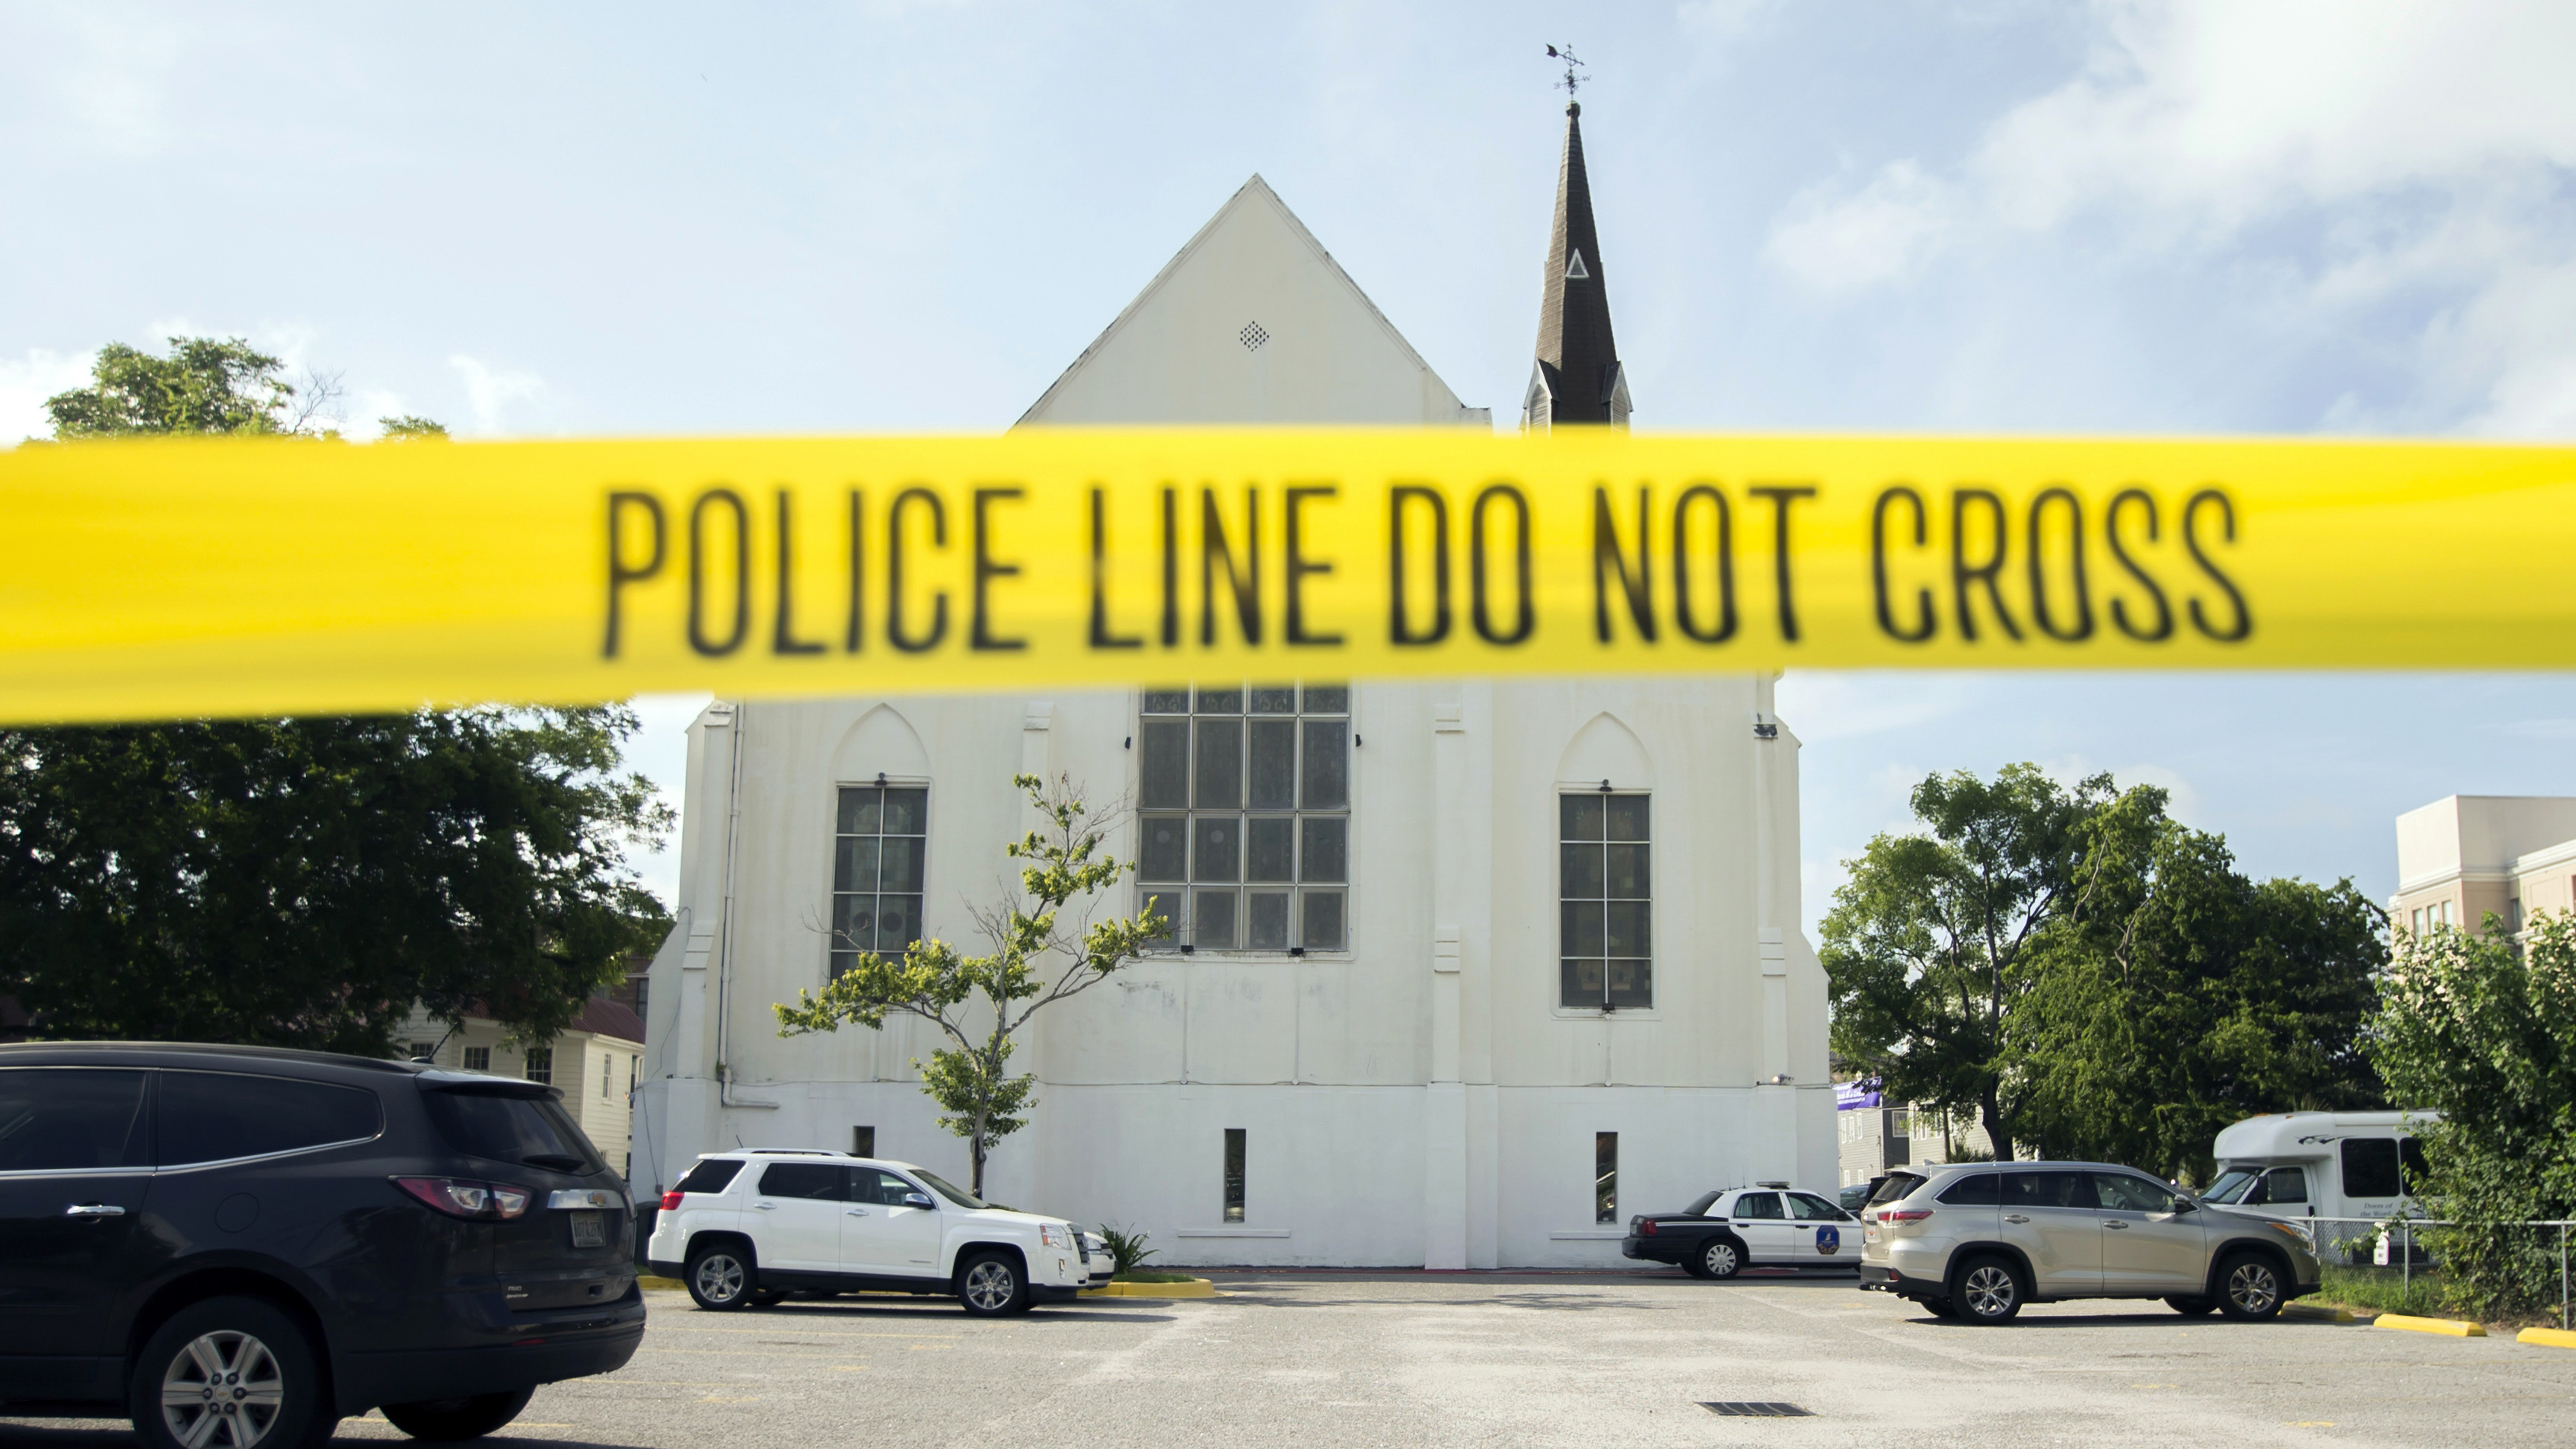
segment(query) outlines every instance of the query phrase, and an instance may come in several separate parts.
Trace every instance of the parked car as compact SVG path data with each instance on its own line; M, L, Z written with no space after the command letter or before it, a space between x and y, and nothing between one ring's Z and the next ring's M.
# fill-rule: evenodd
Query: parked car
M1089 1271L1087 1288L1099 1289L1111 1282L1116 1271L1116 1265L1105 1238L1096 1233L1085 1230L1082 1234Z
M1871 1178L1868 1182L1844 1187L1840 1189L1837 1196L1838 1204L1845 1212L1855 1214L1868 1202L1871 1196L1886 1180L1886 1174L1879 1174Z
M1937 1315L1986 1325L2011 1320L2025 1303L2094 1298L2159 1298L2186 1316L2221 1310L2234 1319L2274 1318L2287 1301L2316 1292L2321 1272L2309 1235L2296 1221L2208 1204L2146 1174L2113 1164L2051 1162L1933 1166L1894 1173L1867 1209L1861 1287L1915 1299Z
M1696 1277L1726 1280L1750 1265L1851 1269L1859 1265L1862 1247L1857 1220L1825 1197L1774 1183L1708 1192L1680 1212L1634 1216L1621 1248L1624 1257L1677 1264Z
M2438 1120L2436 1112L2298 1112L2257 1116L2236 1123L2218 1133L2213 1149L2218 1171L2202 1202L2302 1217L2360 1220L2317 1225L2315 1236L2323 1251L2360 1259L2370 1254L2378 1232L2371 1224L2402 1214L2417 1215L2411 1191L2424 1166L2421 1150L2410 1129Z
M96 1414L123 1405L149 1449L304 1449L328 1439L338 1420L380 1407L398 1429L428 1440L476 1438L509 1423L540 1384L615 1370L633 1356L644 1330L625 1189L547 1086L403 1063L298 1051L160 1044L0 1045L0 1415Z
M1035 1303L1068 1301L1089 1283L1092 1271L1087 1236L1062 1219L998 1208L912 1164L807 1149L747 1149L702 1155L663 1198L647 1251L653 1272L680 1278L700 1308L724 1312L771 1301L790 1291L831 1293L870 1289L956 1296L968 1313L981 1316L1025 1311Z

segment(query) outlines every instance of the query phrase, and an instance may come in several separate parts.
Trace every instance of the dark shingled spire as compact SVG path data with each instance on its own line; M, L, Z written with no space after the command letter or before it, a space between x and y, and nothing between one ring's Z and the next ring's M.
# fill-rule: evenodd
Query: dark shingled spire
M1524 405L1524 427L1543 429L1558 424L1627 424L1629 400L1613 337L1604 270L1593 217L1579 126L1580 105L1569 103L1553 230L1547 259L1535 369Z

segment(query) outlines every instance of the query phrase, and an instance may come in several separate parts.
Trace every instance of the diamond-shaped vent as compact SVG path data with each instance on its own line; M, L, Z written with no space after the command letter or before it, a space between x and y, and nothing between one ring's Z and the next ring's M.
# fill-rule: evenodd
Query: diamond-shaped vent
M1781 1402L1718 1402L1702 1401L1701 1406L1715 1414L1727 1417L1810 1417L1811 1412L1793 1404Z
M1239 339L1247 351L1256 351L1269 340L1269 333L1256 321L1247 323L1239 332Z

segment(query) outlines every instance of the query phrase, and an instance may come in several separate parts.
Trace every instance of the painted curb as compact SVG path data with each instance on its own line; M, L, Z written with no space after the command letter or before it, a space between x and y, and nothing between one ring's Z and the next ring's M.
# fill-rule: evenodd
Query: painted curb
M2456 1337L2487 1337L2483 1325L2461 1321L2382 1313L2375 1321L2376 1327Z
M1174 1299L1187 1298L1212 1298L1218 1296L1211 1280L1194 1278L1182 1283L1136 1283L1112 1282L1098 1289L1083 1290L1083 1297L1117 1297Z
M678 1279L646 1274L637 1276L636 1280L640 1288L650 1291L680 1290L685 1288L683 1281Z
M2355 1315L2350 1310L2322 1305L2293 1303L2284 1306L2282 1312L2284 1316L2343 1325L2354 1325L2357 1321Z
M2576 1332L2540 1327L2523 1329L2517 1336L2517 1342L2534 1345L2576 1349Z

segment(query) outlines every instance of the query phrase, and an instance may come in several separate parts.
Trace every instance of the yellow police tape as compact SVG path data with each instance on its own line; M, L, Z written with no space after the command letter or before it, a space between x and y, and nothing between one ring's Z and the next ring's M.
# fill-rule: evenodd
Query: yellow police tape
M377 445L217 440L23 447L0 457L9 560L0 574L0 719L17 722L386 709L482 700L573 702L679 689L762 695L1109 685L1192 678L1555 675L1833 667L2565 667L2576 662L2576 449L2428 444L1629 436L1600 430L1524 439L1428 431L1043 431L988 437Z

